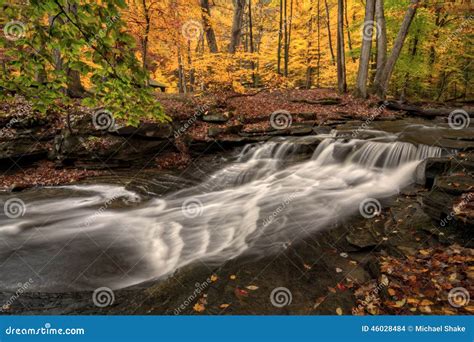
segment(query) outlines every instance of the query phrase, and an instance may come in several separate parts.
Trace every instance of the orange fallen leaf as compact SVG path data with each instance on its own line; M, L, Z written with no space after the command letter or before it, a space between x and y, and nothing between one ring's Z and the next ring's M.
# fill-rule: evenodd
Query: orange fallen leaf
M206 309L205 308L204 304L200 303L196 303L193 307L193 310L197 312L202 312Z

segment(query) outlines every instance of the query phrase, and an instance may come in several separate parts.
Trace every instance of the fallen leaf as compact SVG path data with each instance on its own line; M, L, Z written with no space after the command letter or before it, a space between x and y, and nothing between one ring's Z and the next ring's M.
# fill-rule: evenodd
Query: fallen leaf
M230 304L221 304L219 307L219 308L224 309L230 306Z
M230 275L230 279L233 280L237 279L236 278L236 276L234 275Z
M210 277L211 282L214 282L218 280L218 276L214 274Z
M253 290L252 291L259 289L257 288L260 288L254 285L250 285L245 287L249 290Z
M390 288L389 287L388 292L390 296L395 296L396 292L394 289Z
M196 303L193 307L193 310L197 312L202 312L206 309L205 308L204 304L200 303Z
M343 272L344 271L340 268L336 268L336 272L339 273Z
M339 307L336 309L336 313L339 315L342 315L343 313L342 309Z

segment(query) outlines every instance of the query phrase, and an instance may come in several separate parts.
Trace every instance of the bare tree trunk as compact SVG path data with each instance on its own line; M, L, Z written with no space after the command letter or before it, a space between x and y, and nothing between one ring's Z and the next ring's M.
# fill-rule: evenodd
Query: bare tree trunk
M237 49L240 44L243 19L244 9L246 2L245 0L234 0L234 11L232 28L231 37L231 41L228 49L230 53L235 53Z
M380 82L381 76L386 63L387 53L387 38L386 23L384 13L384 0L376 0L375 7L375 15L377 26L377 34L376 38L377 40L377 67L374 84L375 89Z
M320 22L321 24L320 15L320 0L318 0L317 3L317 57L317 81L316 85L318 89L320 86L320 77L321 71L320 73L321 63L321 53L320 34Z
M351 54L351 57L354 63L356 60L352 52L352 42L349 27L349 23L347 13L348 8L347 4L347 0L344 0L344 8L345 8L344 12L345 22L348 40L348 44L349 50Z
M390 80L394 67L397 61L401 51L412 21L416 13L417 8L420 0L411 0L411 3L406 13L403 21L394 44L390 57L388 58L381 76L380 77L380 81L376 88L376 92L379 97L385 98L386 93Z
M150 30L150 21L149 9L146 4L146 0L142 0L143 12L144 17L145 21L145 30L142 42L142 66L144 71L146 72L147 70L147 64L148 42L148 38Z
M81 82L80 75L79 71L68 68L66 69L67 79L67 95L71 97L79 98L84 96L85 90ZM68 6L68 11L77 17L77 4L72 5Z
M279 28L278 43L277 62L277 71L280 76L281 74L281 54L282 40L283 20L283 0L280 0L280 9Z
M289 21L286 15L286 6L285 9L286 27L285 34L286 38L285 49L285 65L284 74L286 78L288 75L289 56L289 52L291 41L292 20L293 10L293 0L290 0L290 14ZM286 5L286 0L285 1L285 7Z
M369 67L370 55L372 43L373 26L374 13L375 9L375 0L367 0L366 2L365 15L363 28L363 37L361 50L361 54L359 62L359 66L356 83L356 87L354 93L355 96L365 98L367 97L367 83ZM372 27L369 27L370 24Z
M310 89L312 84L312 70L313 68L311 64L312 64L312 54L311 50L312 46L313 24L314 17L313 16L313 0L310 0L310 6L309 8L310 18L308 22L308 27L307 48L307 58L306 62L307 64L306 75L306 79L305 86L306 84L306 89Z
M337 32L337 69L338 89L340 94L345 93L347 89L346 78L345 58L344 43L344 34L343 30L344 16L344 4L343 0L338 0L338 9Z
M335 62L335 57L332 42L332 38L330 26L330 20L329 9L328 5L327 0L323 1L325 2L326 20L328 35L329 48L330 50L332 64L336 63Z
M248 15L249 19L249 37L250 53L253 54L254 52L253 28L252 15L252 5L251 0L249 0L248 7L248 11L249 11ZM252 81L254 88L256 85L255 66L255 64L253 60L251 61L252 75Z
M200 0L201 11L202 15L202 19L207 42L209 49L211 53L216 53L218 52L218 48L215 33L212 27L210 19L211 15L209 3L209 0Z

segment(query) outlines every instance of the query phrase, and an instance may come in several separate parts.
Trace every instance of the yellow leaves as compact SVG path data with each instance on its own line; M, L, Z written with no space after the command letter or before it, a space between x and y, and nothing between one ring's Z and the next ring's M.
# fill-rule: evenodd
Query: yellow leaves
M391 296L395 296L396 292L393 288L389 288L388 290L388 294Z
M232 280L235 280L236 279L236 275L230 275L230 277L228 277Z
M342 315L343 313L343 311L342 310L339 306L336 310L337 315Z
M219 308L224 309L228 308L230 305L231 304L221 304L219 307Z
M218 280L218 276L214 274L210 277L211 282L216 282Z

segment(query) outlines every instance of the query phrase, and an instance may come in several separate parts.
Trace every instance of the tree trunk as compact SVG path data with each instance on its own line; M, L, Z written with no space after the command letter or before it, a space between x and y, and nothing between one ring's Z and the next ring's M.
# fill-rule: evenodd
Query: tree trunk
M312 84L312 54L311 50L312 46L313 24L314 17L313 16L313 0L310 0L310 5L309 9L310 17L308 24L307 50L307 59L306 61L307 65L306 74L306 89L310 89Z
M291 42L292 19L293 9L293 0L290 0L290 14L289 21L286 15L286 6L285 9L286 26L285 33L286 40L285 45L285 63L284 74L286 78L288 75L289 55L289 50ZM286 0L285 1L285 7L286 5Z
M146 0L142 0L143 12L144 17L145 21L145 30L142 42L142 67L145 72L147 71L147 64L148 42L148 38L150 30L150 22L149 9L146 5Z
M345 8L344 12L345 22L348 40L348 47L351 54L351 59L352 57L353 62L357 61L352 53L352 42L350 33L349 24L347 13L348 8L347 4L347 0L344 0L344 8Z
M377 68L374 83L374 87L377 87L377 83L378 85L386 63L387 53L387 40L386 23L384 13L384 0L376 0L375 9L375 14L377 26L377 30L381 30L377 32Z
M251 0L249 0L248 6L249 28L249 37L250 53L253 54L254 52L253 28L252 15L252 5ZM251 63L252 73L252 82L254 87L256 86L255 65L254 61L252 59Z
M367 80L368 76L369 64L372 41L373 28L368 27L368 25L373 25L374 14L375 8L375 0L367 0L366 2L365 15L363 28L363 36L359 66L356 83L356 88L354 92L355 97L367 98Z
M376 87L376 92L379 97L385 98L386 93L390 80L394 67L397 61L403 46L404 42L409 30L409 28L414 17L420 0L411 0L411 3L406 13L403 21L394 44L390 57L388 58L382 73L379 84Z
M240 44L243 19L244 9L246 2L245 0L234 0L234 9L232 29L231 36L231 41L228 49L230 53L235 53L237 49Z
M320 7L320 0L318 0L317 3L317 57L317 81L316 85L318 89L320 86L320 77L321 71L320 73L321 61L321 53L320 34Z
M344 43L344 34L343 30L344 16L344 4L343 0L338 0L338 9L337 32L337 69L338 89L340 94L345 93L347 89L346 78L345 58Z
M212 27L210 19L211 17L210 7L209 4L209 0L200 0L201 11L202 15L202 19L207 42L209 49L211 53L216 53L218 52L218 48L215 33Z
M277 71L280 76L281 74L281 54L282 40L283 20L283 0L280 0L280 11L279 26L278 43L277 62Z
M82 85L79 71L68 68L66 69L67 81L67 95L71 97L78 98L83 97L85 93L85 89ZM72 5L68 6L68 11L77 17L77 4Z
M335 57L332 42L332 38L330 26L330 18L328 5L327 0L325 0L325 1L326 21L328 34L328 40L331 57L331 61L333 65L335 61Z

